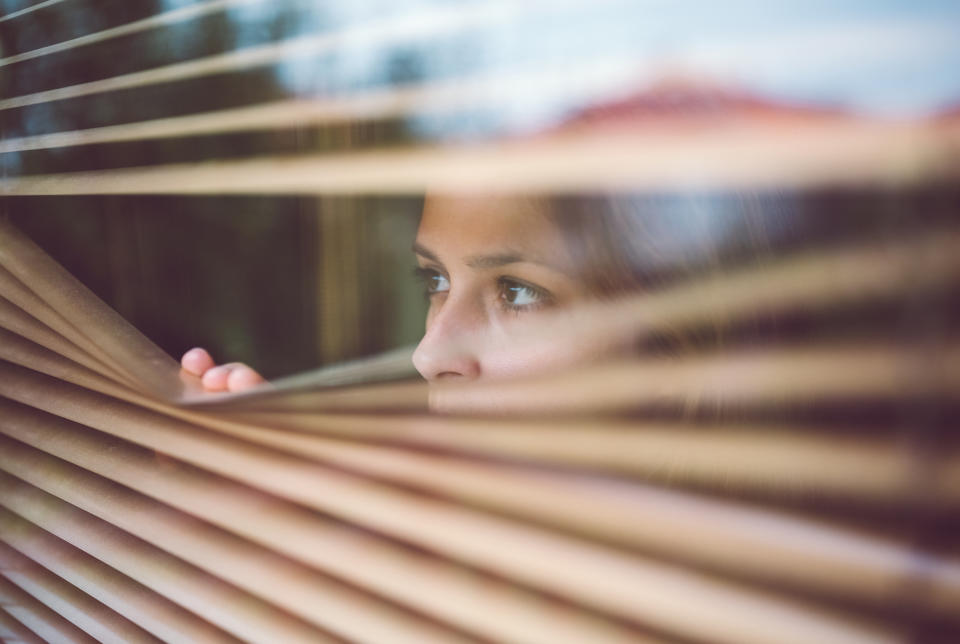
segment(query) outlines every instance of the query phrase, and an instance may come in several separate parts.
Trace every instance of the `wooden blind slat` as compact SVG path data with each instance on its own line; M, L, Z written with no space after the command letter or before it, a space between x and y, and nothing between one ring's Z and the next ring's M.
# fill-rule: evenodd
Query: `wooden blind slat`
M38 636L50 642L65 642L71 644L94 644L98 641L84 632L60 614L23 590L4 575L0 574L0 596L4 604L4 609Z
M16 19L31 12L63 2L63 0L45 0L3 16L0 16L0 22Z
M244 641L311 642L332 642L337 641L325 633L293 619L287 614L185 563L161 549L147 544L118 529L35 488L28 487L7 474L0 474L0 503L6 508L160 594Z
M69 342L76 346L98 362L107 362L109 358L105 351L96 346L65 317L52 309L40 298L15 277L11 275L7 269L0 265L0 296L18 307L27 315L37 320L48 329L57 333ZM112 374L117 367L109 365L97 367L96 371L106 374ZM130 375L121 375L120 377L129 380Z
M748 634L729 621L724 639L742 641L768 629L775 633L782 619L795 623L801 637L827 635L857 640L857 627L813 611L716 581L704 579L654 561L619 555L601 548L413 496L339 474L293 458L261 452L253 459L254 450L213 437L179 430L175 424L128 410L130 420L118 432L116 407L106 413L114 422L102 423L78 404L73 414L60 404L50 405L34 399L28 403L83 422L226 476L361 525L391 534L459 560L577 600L589 606L629 619L641 619L660 628L690 636L702 627L690 623L683 607L674 602L676 597L698 598L697 605L722 607L724 616L761 612L771 620L762 625L753 618ZM562 570L536 566L543 559L567 562ZM3 389L2 394L26 402L25 397ZM676 591L665 595L655 589L672 587ZM508 552L499 547L499 543L515 543ZM58 399L77 396L63 391ZM44 400L53 398L52 391L45 391ZM28 389L36 392L39 383L32 383ZM719 637L714 623L711 637ZM101 411L111 405L101 401ZM128 430L136 425L135 436Z
M90 291L9 224L0 221L0 294L16 302L29 313L60 333L141 388L148 387L160 392L172 387L178 392L184 387L179 377L179 365L140 332L134 329L117 313L105 305ZM30 282L29 288L22 283L23 278Z
M234 642L238 641L187 611L60 539L42 530L15 514L0 508L0 539L23 555L31 559L161 639L183 639L195 641Z
M406 485L414 485L509 512L639 547L650 547L649 534L663 533L659 546L676 558L686 528L682 525L671 527L671 518L680 521L687 511L694 522L709 523L709 513L718 513L719 525L733 527L742 521L738 539L758 539L753 545L740 550L716 534L708 543L696 539L686 544L689 549L713 548L710 563L732 557L737 562L729 568L741 574L754 567L781 582L799 577L815 588L886 602L913 571L909 570L911 554L899 547L833 531L829 528L777 517L768 510L758 512L636 486L629 489L629 504L615 486L607 497L603 486L570 481L564 477L527 473L519 469L436 457L403 450L338 443L319 436L283 433L245 423L233 423L197 414L183 414L171 409L178 417L246 439L283 449L291 453L309 455L376 476L384 476ZM837 460L841 444L833 439L810 459L826 472L856 472L859 485L880 467L909 474L909 465L895 466L897 450L893 445L886 448L889 455L872 468L868 454L878 454L875 445L853 440L846 451L846 464ZM657 439L667 444L654 452L656 459L669 451L684 454L704 453L703 463L715 460L723 453L713 431L713 437L680 428L664 428L633 453L649 454ZM772 459L769 452L755 459L773 470L794 469L804 450L803 441L780 441L787 459ZM926 579L924 584L935 588L944 583L946 602L944 614L960 608L956 585L950 582L950 572L958 564L941 561L935 569L942 582ZM813 565L801 555L805 550L813 557L829 556L831 541L841 547L831 565ZM791 554L758 558L760 548L784 548ZM763 436L777 430L760 430L745 439L763 445ZM872 587L867 583L879 573L890 581ZM779 536L764 540L762 526L766 525ZM655 499L653 508L645 510L642 498ZM783 487L796 490L796 477ZM746 446L734 441L735 450L742 451ZM580 497L583 502L570 505L568 500ZM511 429L529 434L530 427ZM844 572L849 565L866 567ZM385 425L395 426L397 421L384 420ZM585 439L596 438L597 428ZM816 550L803 545L816 542ZM840 546L847 539L850 548Z
M740 575L754 572L780 583L794 581L807 588L893 604L904 579L913 575L911 548L905 544L889 543L838 527L801 520L767 509L755 509L637 484L619 485L561 475L529 472L520 467L511 468L375 446L353 444L237 424L224 431L295 453L304 454L399 484L417 486L428 491L526 519L644 549L674 558L687 558L724 567ZM937 610L946 616L960 610L960 561L939 560L930 568L939 580L925 579L925 587L943 589L944 606ZM701 540L697 527L711 526L711 540ZM196 420L197 425L227 424ZM831 559L829 563L818 561L821 556Z
M0 329L7 329L41 346L115 382L122 382L130 386L134 385L130 379L91 356L65 337L22 310L7 299L0 297Z
M0 180L0 192L11 195L162 194L422 194L426 192L553 193L617 192L626 190L785 189L927 184L934 180L947 182L957 177L960 127L860 122L826 126L802 125L789 129L725 128L688 136L661 136L628 131L596 136L547 137L495 143L282 157L274 157L19 177ZM690 172L691 163L699 169L695 175ZM647 152L638 158L637 149Z
M843 499L870 507L924 503L924 498L915 498L915 459L895 437L873 439L846 435L841 426L833 436L825 436L821 427L796 423L727 422L706 428L687 422L585 421L552 421L500 419L459 419L453 422L429 418L395 416L325 415L315 418L248 413L224 418L239 425L284 428L351 440L375 441L527 462L556 465L637 477L679 485L686 484L732 490L749 490L769 498L804 497ZM957 502L958 461L956 451L946 447L926 472L932 485L929 508L949 513Z
M587 94L600 77L606 84L627 83L635 75L636 61L617 59L588 60L571 64L526 66L463 78L443 79L420 84L408 84L341 95L331 98L296 98L208 112L78 130L8 138L0 142L0 153L47 149L67 146L255 131L272 131L304 126L364 122L393 118L427 118L452 114L459 110L495 110L509 104L511 95L521 91L534 92L541 96Z
M258 545L186 513L115 484L101 477L10 439L1 437L6 453L0 456L0 468L101 518L199 567L311 622L360 640L374 640L387 637L401 641L416 641L416 637L430 637L436 641L459 641L458 637L430 627L414 628L416 619L350 587L336 584L327 577L278 553L269 545ZM56 476L43 474L55 470Z
M721 482L732 489L752 489L775 498L805 494L882 506L924 503L928 510L947 512L958 505L956 481L960 480L960 457L953 448L940 450L937 459L924 463L924 484L931 486L920 499L916 495L918 480L913 455L905 451L897 436L864 438L855 434L826 435L813 425L738 422L715 426L705 431L690 423L658 422L599 421L586 428L575 422L504 419L441 419L420 417L323 414L320 418L304 414L247 414L202 418L157 403L143 406L247 439L262 435L256 427L285 428L307 433L353 440L385 440L422 448L451 450L468 455L480 455L584 468L671 482L715 485ZM86 374L10 336L0 348L0 358L139 404L143 399ZM65 407L43 402L29 391L45 387L43 380L27 375L30 384L18 392L0 383L7 396L62 414ZM59 395L70 396L72 392L64 388ZM274 446L278 438L262 440Z
M8 642L31 644L49 644L9 613L5 606L0 606L0 628L4 629L4 640Z
M26 106L117 90L170 82L269 65L300 56L315 55L354 45L372 46L410 42L430 35L449 34L457 30L505 19L511 12L511 3L498 1L494 3L477 3L449 8L433 7L412 15L408 14L344 29L338 32L305 36L138 72L20 96L0 99L0 110Z
M0 67L83 46L172 24L228 9L235 6L263 1L261 0L206 0L147 18L36 49L0 59ZM46 2L0 19L0 22L13 18L22 13L54 3Z
M508 582L486 577L426 555L419 554L330 521L289 503L251 493L250 489L187 467L176 467L170 462L159 463L152 453L84 432L71 425L23 414L2 401L4 412L3 433L161 501L283 555L422 612L488 638L507 641L608 642L623 641L624 629L574 607L558 607L540 595L526 592ZM278 587L274 599L292 610L351 633L359 632L376 641L386 633L395 641L462 641L462 637L397 612L344 586L308 573L292 574L289 565L278 568L286 588ZM44 468L20 468L21 462L0 452L4 470L54 491L57 477L40 475ZM225 552L243 556L250 549L226 539ZM631 636L644 640L642 633L627 629ZM212 556L209 564L223 560ZM63 468L52 468L59 475Z
M52 573L7 546L0 544L0 559L3 563L3 575L10 581L82 630L97 641L121 644L128 642L158 644L159 640L117 613Z
M944 369L934 377L918 381L907 380L918 368L918 357L883 342L838 348L813 345L764 351L752 350L678 361L631 361L588 370L598 386L588 390L582 386L585 380L582 374L561 374L528 381L492 382L466 387L461 384L438 384L431 393L431 402L442 408L483 410L489 406L488 399L497 401L503 413L554 414L629 410L657 404L678 408L699 403L706 407L722 399L732 406L763 406L768 408L792 404L872 399L903 399L913 395L948 396L960 386L960 373L953 367L960 358L960 346L950 343L943 347Z
M742 557L717 534L708 542L693 540L687 547L715 547L712 559L734 557L738 563L730 568L742 573L754 566L771 574L775 569L788 578L800 576L817 588L836 592L840 587L862 599L876 592L864 584L883 568L890 579L879 586L894 590L909 574L910 551L857 536L834 532L828 527L778 518L768 510L751 514L748 510L641 487L630 488L630 504L613 488L609 497L602 486L569 481L565 477L528 473L518 469L426 455L406 450L346 444L316 436L285 433L244 422L233 422L153 404L154 408L194 423L293 453L313 456L375 476L384 476L406 485L414 485L509 512L640 547L651 546L645 535L662 529L664 537L660 544L674 557L681 542L675 535L686 534L682 525L671 528L670 518L688 515L705 524L710 512L728 517L719 523L732 527L742 520L741 538L761 538L760 525L768 525L778 536L741 549ZM910 464L896 465L898 450L891 444L878 453L876 441L844 441L829 440L809 459L823 472L856 472L854 484L869 485L870 472L897 471L909 478ZM665 453L703 454L702 463L713 462L725 452L715 427L708 435L680 427L652 431L643 447L630 449L629 453L652 455L652 461L666 462ZM755 460L766 465L769 471L795 471L806 448L815 441L769 439L774 429L746 432L741 427L734 435L756 445L780 443L786 458L772 458L772 452L762 453ZM948 580L956 564L943 561L937 565L948 598L943 613L960 608L956 585ZM827 556L831 540L839 546L847 538L851 547L840 549L831 565L811 565L801 555L805 550L815 557ZM791 556L757 559L758 548L786 548ZM633 504L646 496L657 500L652 511ZM131 392L124 399L148 407L150 402ZM786 490L804 486L794 477L783 484ZM593 427L583 441L596 440L602 430ZM530 434L532 426L511 428L512 432ZM735 440L731 446L738 452L750 448ZM821 572L830 572L830 582L817 581ZM849 565L865 565L856 572L844 571ZM567 500L582 496L582 502L568 506ZM927 578L925 585L936 587L941 583ZM399 420L383 420L394 429ZM650 428L635 428L636 432L649 434ZM815 550L804 546L805 542L819 544ZM665 444L661 449L651 449L659 440ZM603 503L612 503L608 515ZM870 454L878 460L871 468ZM871 552L869 559L859 559Z

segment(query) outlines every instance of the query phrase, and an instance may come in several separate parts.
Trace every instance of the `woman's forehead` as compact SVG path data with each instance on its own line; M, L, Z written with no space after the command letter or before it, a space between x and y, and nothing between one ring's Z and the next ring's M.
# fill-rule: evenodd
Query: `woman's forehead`
M417 243L440 255L463 255L510 251L527 255L550 255L564 250L562 233L554 224L543 201L529 198L494 196L438 196L427 198L417 235Z

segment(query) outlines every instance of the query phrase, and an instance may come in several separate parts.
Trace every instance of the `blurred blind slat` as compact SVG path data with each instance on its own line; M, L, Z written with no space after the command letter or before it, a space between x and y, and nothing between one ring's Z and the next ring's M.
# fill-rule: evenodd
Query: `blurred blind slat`
M53 610L5 578L0 578L0 595L13 614L20 622L34 633L48 641L61 641L73 644L89 644L98 641L89 636Z
M0 100L0 110L127 88L174 81L261 66L297 57L311 55L315 56L329 51L361 44L381 45L412 40L433 34L442 34L493 19L503 19L504 3L467 8L435 9L416 15L390 19L331 34L322 34L245 49L207 58L98 81Z
M27 644L46 644L46 642L9 613L6 609L0 607L0 631L7 642L23 642Z
M324 633L292 619L286 614L200 571L159 549L147 545L125 533L39 490L24 486L12 477L3 474L0 483L4 488L3 502L8 509L47 531L73 544L135 580L181 604L190 606L201 616L242 640L266 641L270 639L295 642L334 641Z
M960 147L960 135L907 126L900 128L866 126L809 129L799 128L790 133L725 131L660 141L640 135L625 135L501 143L265 158L47 175L34 175L0 180L0 187L7 195L177 194L421 194L429 190L441 192L540 193L581 193L590 191L752 189L758 190L924 183L929 177L927 160L954 156ZM951 165L939 179L949 180L957 168ZM691 177L688 167L696 160L700 172ZM636 149L645 149L645 157L636 159Z
M284 128L355 121L359 119L372 120L442 114L451 114L479 107L495 108L503 104L506 97L520 89L554 95L571 86L587 85L592 77L621 77L626 83L632 74L631 60L610 59L562 65L540 65L527 69L508 69L470 77L373 89L327 98L300 98L133 123L65 132L56 132L0 141L0 153L123 141L249 131L279 130Z
M746 612L736 621L741 622L754 612L762 613L771 619L767 628L751 619L750 632L770 628L768 635L776 632L781 621L788 617L802 626L803 637L818 636L829 633L830 638L853 636L852 626L845 626L819 613L810 613L763 599L761 595L725 590L723 585L714 586L702 580L694 583L679 571L640 559L609 553L558 537L493 518L484 518L474 509L460 509L390 491L388 487L330 471L323 471L298 459L309 453L300 449L300 455L294 459L252 447L250 431L234 435L242 438L240 442L213 434L197 434L196 430L152 414L102 398L96 399L73 386L39 378L22 369L5 367L1 386L6 397L69 419L153 449L161 450L172 457L231 478L238 478L244 483L273 495L338 515L349 523L354 523L425 546L455 560L493 570L528 584L561 591L564 596L628 621L637 618L667 630L702 636L717 635L716 624L712 622L709 632L690 631L685 625L688 616L682 611L675 622L671 615L676 606L639 595L631 590L638 581L655 577L659 581L643 585L660 589L664 583L680 584L685 601L702 593L713 594L714 599L703 599L706 604L723 603L725 613L741 610ZM309 529L311 541L307 548L291 543L284 545L272 541L270 545L326 568L332 566L349 579L382 592L388 588L380 577L391 568L382 561L363 572L354 560L345 568L336 562L342 562L342 547L317 548L323 534L307 524L297 530ZM773 446L789 453L790 457L784 460L762 455L762 441L742 440L730 459L721 459L717 464L728 480L731 464L737 459L746 464L772 466L776 476L783 476L782 466L802 466L801 451L789 443ZM143 479L144 465L135 466L116 446L110 448L93 446L77 451L79 435L75 428L62 435L69 440L52 453L72 461L80 454L97 455L114 478L124 462L130 462L136 477L120 479L129 485ZM4 432L18 440L24 440L45 451L53 448L40 430L49 423L37 424L26 408L5 405ZM42 349L30 349L30 343L26 340L4 343L6 359L12 359L31 368L45 370ZM825 459L842 454L836 450L843 440L824 436L824 451L812 457L810 464L811 472L829 472L843 474L851 470L845 465L824 463ZM946 576L941 583L928 575L923 576L923 583L932 589L945 582L944 589L933 594L928 601L947 602L944 609L956 603L956 590L949 590L952 583L947 571L956 564L943 561L930 568ZM718 434L714 431L698 436L687 445L665 451L685 455L695 461L697 444L716 461L720 452L708 436ZM122 383L96 385L91 377L78 375L71 378L102 390L113 390L114 394L131 401L140 401L161 411L166 407L152 403L141 394L124 393ZM956 488L948 483L957 477L955 473L946 475L947 486L942 493L935 492L928 477L923 489L936 513L940 503L955 507L956 502L949 497ZM864 384L834 368L819 368L816 373L829 373L839 378L835 385L825 384L826 390L835 395L848 395L836 386L853 385L853 391L860 391ZM526 565L540 553L556 551L553 559L567 561L564 571L539 571ZM237 530L238 511L225 506L223 493L212 492L215 504L224 511L223 526ZM645 447L620 449L631 463L643 458L663 458L649 448ZM896 473L898 467L884 458L900 459L895 448L877 463L881 477ZM211 485L198 483L185 486L189 496L161 497L165 502L179 504ZM418 594L414 605L420 610L450 610L437 605L437 599ZM850 459L859 461L859 467L877 446L874 441L870 446L855 445ZM906 477L903 490L894 494L906 494L906 500L911 498L910 456L906 453L907 461ZM907 579L915 574L909 566L891 576L892 587L898 586L896 579ZM684 432L674 428L659 440L683 441ZM632 435L641 440L651 440L653 436L640 424ZM591 428L587 435L591 441L601 444L603 435L599 428ZM256 534L264 519L262 515L252 521L248 538ZM385 427L402 426L398 419L371 420ZM864 600L863 591L850 587L840 593L847 598L859 595ZM737 640L748 635L733 626L727 637ZM450 489L451 484L439 479L430 485L438 490ZM557 428L550 442L562 443L564 429ZM63 376L82 367L69 367L64 363L57 373ZM871 468L858 468L854 483L863 485L862 475ZM522 438L530 431L512 427L513 437ZM209 520L214 517L208 507L195 511ZM268 426L284 427L284 419L275 416ZM505 558L501 543L514 543L509 556ZM413 598L394 592L395 601L408 602ZM809 481L799 484L806 490L816 489L818 484ZM838 488L833 484L826 485L827 495L836 495ZM464 535L457 536L457 525L471 526ZM478 548L474 538L482 535L482 542L493 546ZM473 629L480 627L475 619L462 624ZM529 544L534 549L525 555L519 544ZM275 518L269 522L277 530L284 522ZM19 359L16 352L6 353L18 345L23 345ZM888 397L896 392L880 389L882 397ZM327 553L319 559L306 551ZM741 566L733 566L739 576L745 573ZM611 458L598 458L599 463L610 464ZM622 586L614 595L608 595L609 589ZM485 427L485 432L494 438L498 434ZM694 375L705 373L701 367L692 371ZM48 286L43 287L51 293L61 292ZM22 265L17 268L24 275L29 274ZM941 611L929 603L926 610ZM107 371L97 378L112 378ZM882 373L882 369L871 368L870 373ZM248 416L256 427L257 416ZM310 479L313 483L305 488L302 483ZM518 456L522 451L511 450L507 452ZM793 382L796 378L786 377L783 382ZM765 489L770 487L762 474ZM819 582L814 582L815 587L825 588ZM184 413L166 410L176 416ZM907 550L901 556L911 559ZM624 575L620 582L616 582L617 575ZM330 458L323 452L312 453ZM890 492L880 492L881 499ZM798 485L796 479L787 485ZM899 600L884 599L882 603ZM220 423L219 432L226 426ZM881 491L889 484L881 484ZM860 547L868 547L863 540ZM368 553L365 561L372 561Z
M89 635L99 641L160 642L158 639L48 570L17 553L14 549L4 546L0 550L0 560L4 562L5 575L27 592L47 605L47 607L66 617L68 621L78 626Z
M65 0L42 0L44 1L37 2L29 6L13 12L0 16L0 21L5 21L15 19L34 11L40 9L63 2Z
M58 538L6 510L0 510L0 523L3 541L8 545L144 628L164 640L184 638L223 642L234 642L238 640L215 628L173 602L112 569L69 543Z
M72 39L0 59L0 67L54 53L63 51L117 37L132 34L211 13L221 11L240 4L264 1L262 0L209 0L141 20ZM19 12L4 17L0 20L8 20L24 14ZM27 11L51 4L50 2L46 2L24 11Z

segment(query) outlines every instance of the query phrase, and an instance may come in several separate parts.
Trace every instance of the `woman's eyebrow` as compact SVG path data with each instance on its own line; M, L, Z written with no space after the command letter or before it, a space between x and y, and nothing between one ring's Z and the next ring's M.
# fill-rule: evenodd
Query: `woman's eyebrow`
M521 262L535 264L570 277L574 276L570 269L558 263L538 257L525 255L516 251L506 251L508 252L471 256L464 261L468 267L479 270L495 268Z
M438 263L441 263L437 255L419 243L415 241L412 246L412 251L416 254L420 255L428 259Z
M518 252L508 251L509 252L471 256L464 263L469 267L475 269L489 269L520 262L528 262L538 264L562 273L569 273L561 267L549 262L527 257ZM418 242L413 242L412 251L417 254L440 265L444 265L435 253Z
M523 261L525 260L519 253L504 253L473 256L468 258L465 263L471 268L480 269L493 268Z
M522 261L525 259L518 253L512 252L503 253L484 255L480 255L469 257L465 262L467 266L476 269L492 268ZM414 242L412 246L413 252L437 263L441 263L436 254L418 242Z

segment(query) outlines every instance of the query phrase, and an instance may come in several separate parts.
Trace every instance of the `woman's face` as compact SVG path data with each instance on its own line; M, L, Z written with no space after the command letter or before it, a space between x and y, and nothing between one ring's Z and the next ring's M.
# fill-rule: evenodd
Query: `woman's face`
M590 290L579 276L567 242L539 202L524 199L479 197L428 197L414 246L419 273L429 298L426 332L412 358L417 369L427 380L497 378L525 375L587 362L610 353L613 348L608 340L585 333L558 333L557 319L574 305L592 297Z

